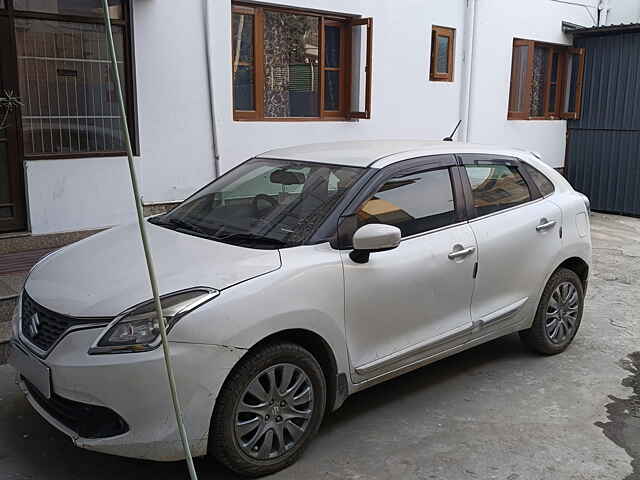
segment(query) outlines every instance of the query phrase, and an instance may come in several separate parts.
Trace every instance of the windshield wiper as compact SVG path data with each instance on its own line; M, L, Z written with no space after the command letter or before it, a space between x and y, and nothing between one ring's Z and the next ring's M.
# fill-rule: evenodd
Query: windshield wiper
M159 217L155 217L151 219L152 223L157 224L163 226L169 226L174 227L181 230L200 234L205 236L208 238L214 238L211 234L200 227L196 225L186 221L176 218L164 218L164 215Z
M276 248L288 246L287 242L273 238L261 236L256 234L244 233L237 232L226 236L211 236L212 239L228 243L237 243L241 245L252 244L267 246L271 246Z

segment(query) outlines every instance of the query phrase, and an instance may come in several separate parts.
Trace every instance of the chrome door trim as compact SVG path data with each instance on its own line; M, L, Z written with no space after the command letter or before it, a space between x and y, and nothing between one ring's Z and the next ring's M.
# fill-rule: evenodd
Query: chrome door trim
M382 369L388 366L405 360L422 352L430 350L461 338L469 334L473 331L473 324L469 323L461 326L425 341L419 343L405 348L384 357L354 368L357 374L366 375L374 371Z
M403 365L398 366L390 370L381 372L376 376L354 383L352 393L355 393L421 367L431 364L437 361L494 339L502 337L526 327L522 321L510 322L503 324L499 324L499 328L488 331L481 335L475 336L467 341L459 343L444 349L425 356Z
M506 321L516 315L526 303L529 297L526 297L506 306L482 317L478 321L474 322L475 331L490 326L498 322Z
M508 208L487 214L469 219L470 224L487 218L509 212L518 209L531 205L538 203L541 203L546 198L540 197L521 204L516 205Z
M468 335L473 334L498 323L502 323L512 319L522 308L527 303L529 296L484 316L480 319L471 323L466 324L427 340L403 349L355 368L356 373L363 376L398 363L423 353L427 355L430 351L449 343L463 338Z
M401 238L401 243L405 241L423 237L432 234L463 225L468 224L468 220L464 220L452 224L443 226L435 229L422 232L416 233L412 235Z

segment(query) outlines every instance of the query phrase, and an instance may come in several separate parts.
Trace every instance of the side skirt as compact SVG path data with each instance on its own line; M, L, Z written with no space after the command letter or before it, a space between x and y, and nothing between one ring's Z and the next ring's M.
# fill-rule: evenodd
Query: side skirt
M474 332L472 327L465 327L470 329L469 333L465 333L465 337L457 337L453 340L448 341L445 345L439 344L436 351L432 349L423 356L407 363L383 372L378 375L360 382L352 384L352 393L360 391L421 367L428 365L442 359L492 340L526 328L529 320L528 316L525 318L518 318L514 320L514 314L510 314L505 320L506 324L501 322L499 326L492 322L494 328L488 329L484 332Z

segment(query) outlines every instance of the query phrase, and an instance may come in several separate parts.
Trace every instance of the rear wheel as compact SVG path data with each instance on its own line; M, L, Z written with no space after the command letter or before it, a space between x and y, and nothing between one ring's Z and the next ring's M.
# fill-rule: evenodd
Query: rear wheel
M552 275L543 292L534 321L530 329L520 332L520 336L526 345L540 353L550 355L559 353L565 350L574 338L580 325L584 306L584 292L582 282L575 272L567 269L559 269Z
M231 375L225 383L215 407L211 427L210 453L234 472L248 476L262 476L281 470L297 460L311 439L317 432L323 417L326 403L326 384L320 365L308 351L298 345L287 343L269 345L250 354Z

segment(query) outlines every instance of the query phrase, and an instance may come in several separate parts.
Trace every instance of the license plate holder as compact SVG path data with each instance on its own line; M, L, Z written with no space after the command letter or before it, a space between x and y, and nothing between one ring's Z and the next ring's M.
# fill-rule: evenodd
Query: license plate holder
M11 345L8 362L11 365L27 380L44 395L47 399L51 399L51 374L50 369L33 355L28 352L14 341Z

